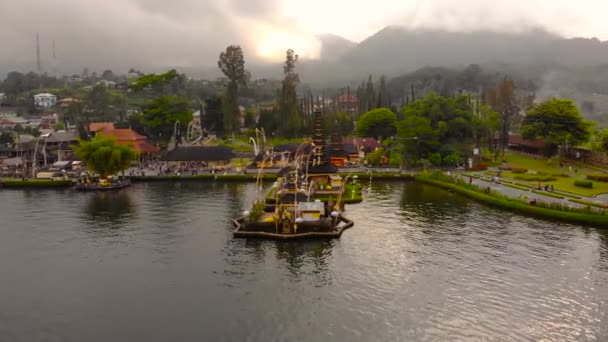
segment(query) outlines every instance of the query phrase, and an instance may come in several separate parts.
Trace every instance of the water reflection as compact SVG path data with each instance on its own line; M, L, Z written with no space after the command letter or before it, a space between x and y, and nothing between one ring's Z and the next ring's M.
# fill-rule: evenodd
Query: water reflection
M277 261L283 261L286 268L293 276L297 277L314 274L323 276L329 270L328 261L331 257L334 240L312 240L303 242L301 241L296 242L290 241L289 242L277 241L275 247Z
M136 213L130 197L129 196L128 191L112 191L92 193L88 199L87 199L84 210L86 217L89 221L98 225L109 224L111 228L120 228L132 220Z

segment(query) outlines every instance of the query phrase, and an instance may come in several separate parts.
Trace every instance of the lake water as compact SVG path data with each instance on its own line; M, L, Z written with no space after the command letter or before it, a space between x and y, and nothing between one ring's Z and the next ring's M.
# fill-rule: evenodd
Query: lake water
M415 183L379 182L364 188L365 202L347 206L347 216L355 221L355 227L345 232L340 240L295 242L233 240L230 220L249 206L256 195L255 184L177 183L141 183L117 193L81 193L69 190L0 190L0 341L437 341L478 340L524 341L608 341L608 231L539 220L492 209L439 189Z

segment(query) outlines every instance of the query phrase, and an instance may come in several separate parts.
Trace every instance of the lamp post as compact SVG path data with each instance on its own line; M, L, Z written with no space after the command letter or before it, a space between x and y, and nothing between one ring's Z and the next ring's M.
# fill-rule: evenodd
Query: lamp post
M44 133L46 134L42 134L37 138L36 142L33 156L32 161L32 178L36 178L36 173L37 155L37 149L39 142L41 138L44 138L46 144L46 138L47 138L52 134L50 133ZM45 152L45 166L46 164L46 150Z

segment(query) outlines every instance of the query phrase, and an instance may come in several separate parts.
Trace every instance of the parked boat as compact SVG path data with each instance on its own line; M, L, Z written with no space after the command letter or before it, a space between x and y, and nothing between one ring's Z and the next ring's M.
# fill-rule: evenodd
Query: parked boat
M75 185L76 190L83 191L103 191L116 190L128 187L132 183L127 179L108 179L92 180L89 178L81 178Z

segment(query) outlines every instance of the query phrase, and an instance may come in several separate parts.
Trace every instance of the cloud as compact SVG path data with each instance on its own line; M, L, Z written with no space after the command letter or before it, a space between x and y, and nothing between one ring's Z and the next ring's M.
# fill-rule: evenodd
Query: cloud
M258 53L281 58L285 49L291 47L305 57L316 57L320 46L315 34L333 33L355 40L361 40L388 25L400 25L412 28L437 28L461 31L485 29L504 31L518 31L533 27L541 27L569 36L581 35L608 38L608 28L601 16L608 10L608 3L589 0L530 0L526 1L490 0L377 0L371 1L343 0L109 0L1 0L0 5L0 40L3 44L0 60L0 72L15 69L27 71L36 68L35 33L40 33L43 68L50 72L54 62L60 71L79 72L85 66L101 71L106 68L122 71L135 67L146 70L171 67L194 68L214 66L219 54L228 44L242 45L247 62L255 63ZM57 60L52 59L51 45L55 41Z
M214 64L221 50L231 44L242 44L246 54L253 51L254 42L248 34L248 28L256 27L268 17L272 17L272 1L253 0L211 1L185 0L168 2L164 0L53 0L11 0L0 2L0 40L8 43L0 57L0 66L32 70L35 66L35 34L39 31L43 67L48 72L52 62L51 42L55 41L58 68L65 70L80 71L86 65L97 69L110 68L126 70L131 67L147 68L162 68L170 66L195 67Z

